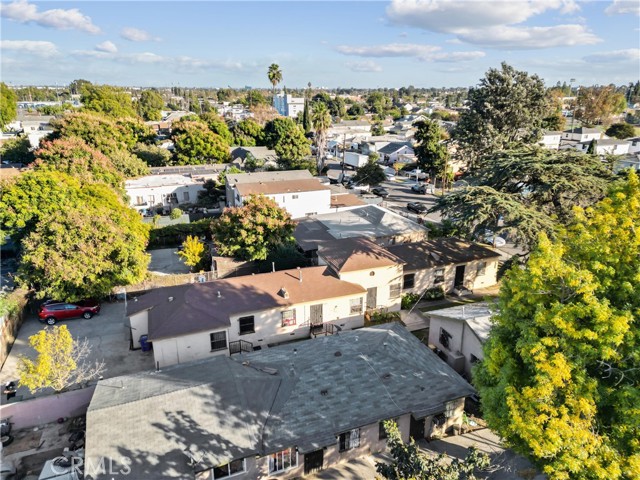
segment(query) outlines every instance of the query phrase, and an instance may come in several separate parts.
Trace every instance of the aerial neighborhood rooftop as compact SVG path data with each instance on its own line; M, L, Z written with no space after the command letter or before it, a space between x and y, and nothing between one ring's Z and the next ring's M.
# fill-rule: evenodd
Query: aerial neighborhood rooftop
M586 479L628 480L640 478L638 345L640 341L640 58L637 54L637 9L620 1L519 5L500 10L487 2L453 1L364 3L291 2L284 8L271 3L166 2L159 11L142 2L128 2L124 17L97 2L58 5L12 0L1 5L3 80L0 84L0 367L0 479L55 480L380 479L482 478L499 480Z

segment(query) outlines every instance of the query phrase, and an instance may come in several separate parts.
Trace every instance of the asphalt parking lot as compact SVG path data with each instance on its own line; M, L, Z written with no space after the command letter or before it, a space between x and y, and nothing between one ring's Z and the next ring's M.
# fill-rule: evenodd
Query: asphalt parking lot
M87 338L92 349L88 361L93 362L103 360L107 368L102 377L107 378L154 368L153 352L143 352L139 350L129 350L129 329L126 323L124 302L103 303L100 314L90 319L73 319L61 321L57 325L66 325L74 338ZM44 324L40 323L36 314L28 314L19 332L18 337L0 372L0 383L4 384L9 381L16 381L19 377L18 370L19 358L22 355L34 359L36 351L29 345L29 337L44 328ZM46 390L33 395L24 387L19 387L16 393L16 399L24 399L54 393ZM3 395L1 404L7 401Z

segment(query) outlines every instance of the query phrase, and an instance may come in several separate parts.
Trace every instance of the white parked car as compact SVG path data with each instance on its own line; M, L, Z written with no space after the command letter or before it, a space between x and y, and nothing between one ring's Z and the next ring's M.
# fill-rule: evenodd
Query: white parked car
M495 236L495 240L493 233L487 233L483 238L484 242L490 245L497 247L504 247L506 244L506 240L503 238L499 236Z
M411 178L416 178L420 180L426 179L428 177L427 173L424 172L417 169L415 169L405 173L405 175L409 176Z

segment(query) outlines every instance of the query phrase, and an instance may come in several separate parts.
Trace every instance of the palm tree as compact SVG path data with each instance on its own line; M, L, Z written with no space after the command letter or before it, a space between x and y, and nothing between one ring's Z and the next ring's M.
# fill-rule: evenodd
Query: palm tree
M276 85L282 81L282 73L279 66L274 63L269 66L268 73L268 78L273 87L272 91L275 99L275 89Z
M317 102L313 108L312 123L315 130L316 150L316 158L318 173L320 175L324 167L324 157L327 139L327 134L331 124L331 116L325 102Z

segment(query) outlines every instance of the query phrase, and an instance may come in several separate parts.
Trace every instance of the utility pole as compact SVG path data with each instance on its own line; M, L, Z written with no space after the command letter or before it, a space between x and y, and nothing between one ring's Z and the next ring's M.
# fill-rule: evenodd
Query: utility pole
M342 179L344 179L345 164L346 154L346 133L343 133L343 152L342 171Z
M571 130L571 139L573 139L573 137L574 131L573 133L574 123L575 111L577 104L577 93L576 95L576 99L574 103L572 111ZM572 95L572 83L576 81L574 80L576 79L572 78L571 77L569 86L570 88L570 92ZM579 92L579 88L578 86L577 92Z

